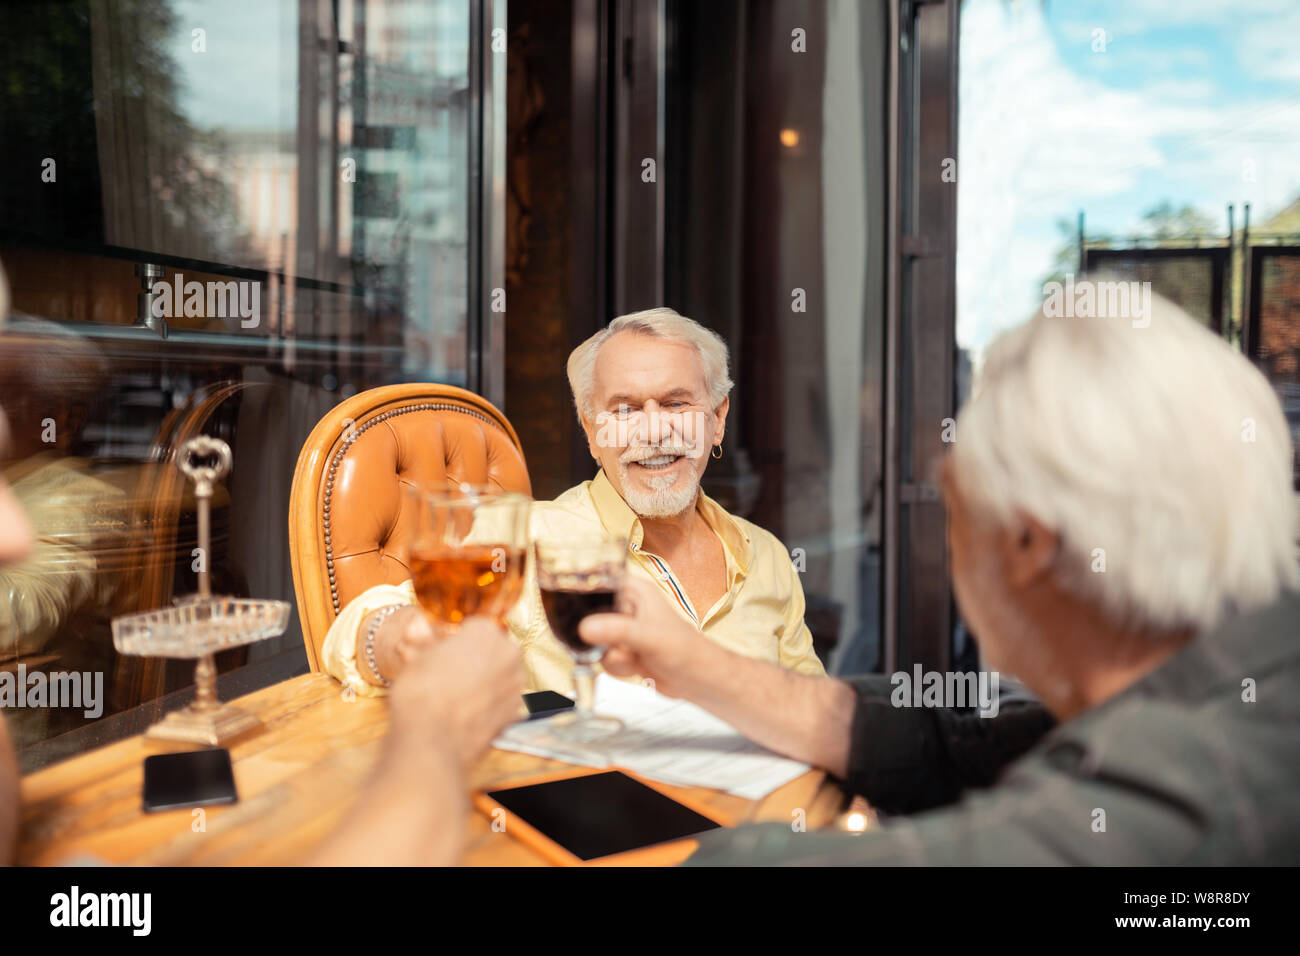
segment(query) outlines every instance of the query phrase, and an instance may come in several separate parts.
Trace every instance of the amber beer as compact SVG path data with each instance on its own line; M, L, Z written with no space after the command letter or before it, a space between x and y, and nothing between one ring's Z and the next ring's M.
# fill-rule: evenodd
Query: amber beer
M471 616L489 616L502 624L511 606L517 601L522 590L524 571L524 551L520 548L511 548L501 545L487 545L440 551L414 550L409 557L415 593L420 604L436 621L456 625Z

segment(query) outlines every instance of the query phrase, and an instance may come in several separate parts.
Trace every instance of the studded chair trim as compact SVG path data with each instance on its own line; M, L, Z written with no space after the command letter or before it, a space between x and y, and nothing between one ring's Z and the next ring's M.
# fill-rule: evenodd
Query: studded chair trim
M405 573L397 566L411 526L401 512L400 486L410 480L436 480L439 474L473 475L469 480L488 480L508 490L531 493L526 464L516 432L502 413L482 397L452 385L411 383L378 387L349 397L323 416L305 442L298 458L289 503L290 555L300 623L309 665L314 672L322 669L321 655L327 630L352 597L375 584L397 582ZM385 422L394 439L373 440ZM396 450L395 470L388 473L386 457ZM433 419L427 441L421 412ZM367 551L377 539L378 549Z
M338 466L351 449L355 441L370 428L393 417L419 411L451 411L472 416L504 432L499 423L479 412L456 404L432 402L425 402L383 412L358 426L352 425L343 430L345 437L342 444L332 457L326 479L323 508L323 519L325 551L332 605L336 615L342 611L338 596L338 588L335 574L331 527L331 503L335 478Z

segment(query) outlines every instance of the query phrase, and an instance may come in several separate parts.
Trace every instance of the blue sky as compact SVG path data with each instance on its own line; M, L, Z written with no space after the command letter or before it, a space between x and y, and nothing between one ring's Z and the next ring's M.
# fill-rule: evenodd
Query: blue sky
M170 49L183 77L182 107L193 123L200 127L245 130L295 130L297 121L298 49L298 0L171 0L176 22ZM401 54L411 69L459 78L467 70L468 4L463 0L430 0L426 4L369 5L367 25L371 54L392 62ZM353 0L340 0L339 13L343 37L352 36ZM205 29L206 51L193 52L193 29ZM408 42L392 43L386 36L390 30L408 38Z
M1226 203L1249 203L1256 226L1300 195L1300 0L1129 0L965 0L962 7L959 133L958 341L979 353L1000 330L1024 321L1041 303L1041 281L1062 241L1055 222L1085 210L1088 234L1134 235L1144 212L1162 201L1195 206L1226 232ZM1104 31L1104 48L1094 49L1097 31Z
M297 103L297 6L268 0L174 0L172 6L177 18L171 51L183 77L182 108L193 123L202 128L290 130L296 129ZM192 30L204 29L206 50L200 53L193 51Z

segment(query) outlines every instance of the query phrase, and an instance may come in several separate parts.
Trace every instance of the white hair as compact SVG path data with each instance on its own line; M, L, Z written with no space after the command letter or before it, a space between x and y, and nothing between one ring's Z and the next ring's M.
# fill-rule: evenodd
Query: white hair
M626 331L690 345L695 348L703 364L705 380L712 406L716 410L734 386L728 370L728 349L724 340L715 332L669 308L657 308L619 316L572 351L567 364L567 373L576 408L580 416L593 418L592 397L596 359L600 348L613 335Z
M1169 302L1153 298L1146 328L1122 318L1053 318L1042 313L999 338L989 350L975 396L960 412L951 464L954 481L974 512L1006 528L1020 512L1054 530L1062 541L1061 584L1117 621L1159 630L1210 630L1231 613L1269 605L1298 583L1291 439L1279 400L1264 376L1242 355Z

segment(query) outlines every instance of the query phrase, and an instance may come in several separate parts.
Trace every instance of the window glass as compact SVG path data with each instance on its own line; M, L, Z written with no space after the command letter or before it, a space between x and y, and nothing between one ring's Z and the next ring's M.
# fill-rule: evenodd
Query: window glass
M1297 439L1300 433L1300 168L1300 75L1293 43L1300 30L1300 6L1288 0L1247 0L1229 4L1175 0L1081 0L1069 3L964 0L960 10L957 304L958 398L966 398L985 351L1000 332L1026 320L1085 271L1146 283L1255 359L1276 387Z
M1103 267L1125 278L1145 281L1236 344L1249 348L1249 251L1255 247L1300 243L1300 100L1300 76L1290 42L1300 29L1300 7L1286 0L1253 0L1232 4L1160 0L1135 5L1118 0L1086 0L1068 4L966 0L961 6L957 337L964 365L977 367L983 351L998 332L1028 319L1044 302L1046 283ZM1279 383L1294 363L1296 334L1267 319L1262 337L1275 360L1269 371ZM1274 317L1281 299L1296 292L1282 277L1295 260L1289 258L1267 274L1255 307Z
M480 233L469 218L471 112L478 102L469 74L471 0L296 2L292 0L64 0L0 6L0 256L11 287L11 316L0 336L0 398L14 433L2 467L37 528L40 544L26 563L0 570L0 670L86 674L103 685L97 706L7 709L25 769L136 730L158 716L140 706L192 685L193 663L124 657L113 650L109 622L116 615L160 607L197 590L197 569L206 563L215 593L294 601L287 540L287 502L298 448L321 415L351 393L402 379L466 383L468 252ZM180 442L199 433L223 438L233 449L234 469L214 497L210 555L198 556L193 494L171 461ZM243 675L239 693L307 668L295 615L284 637L218 655L219 669Z
M668 304L717 330L730 344L735 382L722 460L711 463L704 484L706 493L783 539L803 585L815 648L829 671L860 674L880 665L885 217L888 27L883 6L846 2L670 4L666 115L665 293Z

